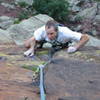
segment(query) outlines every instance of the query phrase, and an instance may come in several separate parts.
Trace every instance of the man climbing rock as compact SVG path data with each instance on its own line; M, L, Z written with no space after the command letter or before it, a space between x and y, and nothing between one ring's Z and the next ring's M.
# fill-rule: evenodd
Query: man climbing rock
M27 56L34 56L34 51L35 47L38 42L42 44L43 44L43 40L44 41L48 42L52 44L52 48L53 47L57 45L64 45L64 48L66 45L67 51L68 53L72 53L75 52L81 47L89 40L89 36L87 34L83 34L76 32L73 31L68 28L63 26L59 26L54 20L51 20L47 22L46 25L43 26L35 31L33 37L32 36L29 40L25 41L25 47L29 48L25 53L24 51L24 55ZM77 43L73 46L68 46L68 45L70 41L73 42L71 41L76 41Z

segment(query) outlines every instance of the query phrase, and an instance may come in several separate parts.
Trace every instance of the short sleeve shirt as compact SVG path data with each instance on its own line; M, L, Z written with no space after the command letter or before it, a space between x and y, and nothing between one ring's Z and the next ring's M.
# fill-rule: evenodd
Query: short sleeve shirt
M60 43L65 43L69 41L79 41L81 38L82 34L78 32L75 32L71 30L67 27L58 26L58 32L57 41L62 42ZM34 36L37 41L45 40L51 42L53 41L49 40L49 39L46 34L45 27L46 26L42 26L42 27L38 29L34 32Z

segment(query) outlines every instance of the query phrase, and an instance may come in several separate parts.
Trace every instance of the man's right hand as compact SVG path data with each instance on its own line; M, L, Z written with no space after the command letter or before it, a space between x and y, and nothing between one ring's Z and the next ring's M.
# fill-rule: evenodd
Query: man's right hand
M30 49L24 52L24 56L29 56L30 57L34 56L33 50Z

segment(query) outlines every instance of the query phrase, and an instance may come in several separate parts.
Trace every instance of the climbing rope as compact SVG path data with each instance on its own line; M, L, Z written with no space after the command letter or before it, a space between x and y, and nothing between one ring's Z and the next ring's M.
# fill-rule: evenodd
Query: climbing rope
M40 94L41 100L46 100L45 89L44 85L45 87L44 83L44 68L52 61L50 60L43 65L39 65L40 71Z
M43 71L44 65L41 65L39 66L40 70L40 94L41 100L46 100L46 97L44 89L44 84Z

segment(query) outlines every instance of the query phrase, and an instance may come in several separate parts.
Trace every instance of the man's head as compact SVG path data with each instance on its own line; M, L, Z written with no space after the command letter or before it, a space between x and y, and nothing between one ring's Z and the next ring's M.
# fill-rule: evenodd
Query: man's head
M51 20L47 22L45 28L47 35L50 40L54 40L55 39L57 35L58 29L57 23L53 20Z

